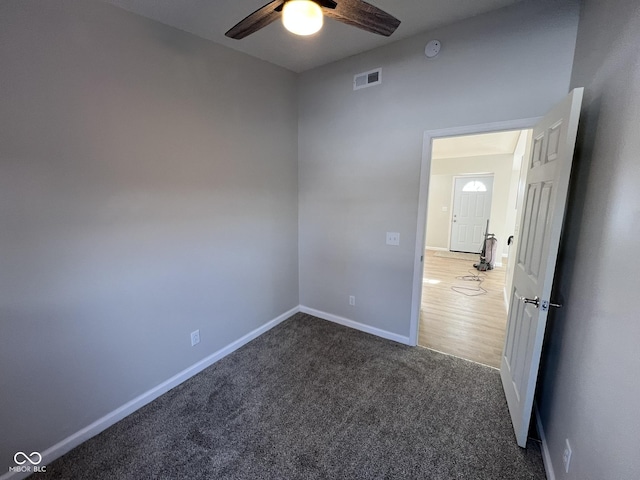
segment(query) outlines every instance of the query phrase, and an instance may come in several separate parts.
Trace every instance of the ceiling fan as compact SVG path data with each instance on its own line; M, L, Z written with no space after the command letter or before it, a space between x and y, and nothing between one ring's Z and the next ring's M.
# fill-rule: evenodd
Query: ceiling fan
M373 33L389 37L395 31L401 22L390 14L362 0L274 0L255 11L226 32L226 36L235 39L242 39L266 26L281 17L286 28L293 33L300 35L309 35L315 33L322 27L324 14L328 17Z

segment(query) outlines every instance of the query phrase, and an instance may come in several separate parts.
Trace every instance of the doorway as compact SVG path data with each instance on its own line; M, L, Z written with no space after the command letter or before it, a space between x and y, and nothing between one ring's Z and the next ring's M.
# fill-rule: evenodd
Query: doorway
M513 249L506 244L510 236L517 236L517 214L521 167L527 151L531 135L530 130L506 128L485 133L434 135L429 144L428 199L425 199L424 242L420 299L416 341L418 345L494 367L499 369L507 321L507 303L505 289L509 281L508 256ZM495 234L496 240L494 251L486 250L484 260L490 260L489 268L482 268L481 253L485 244L485 234ZM490 226L487 232L487 218Z

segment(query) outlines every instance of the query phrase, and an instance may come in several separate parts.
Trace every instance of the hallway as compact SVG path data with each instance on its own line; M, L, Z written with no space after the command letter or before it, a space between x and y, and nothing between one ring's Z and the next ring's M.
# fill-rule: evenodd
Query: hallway
M505 282L506 266L497 267L490 271L478 272L472 265L478 261L477 255L471 260L442 257L450 253L427 250L425 255L422 299L418 345L493 367L499 369L506 327L507 314L503 291ZM470 278L478 275L481 282Z

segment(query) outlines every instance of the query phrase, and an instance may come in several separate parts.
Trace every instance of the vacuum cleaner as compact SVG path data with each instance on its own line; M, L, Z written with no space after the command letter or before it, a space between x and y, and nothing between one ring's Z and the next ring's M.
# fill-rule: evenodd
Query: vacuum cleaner
M480 262L473 265L478 271L483 271L492 270L495 266L495 259L497 251L497 239L494 234L489 234L489 218L487 222L482 250L480 254Z

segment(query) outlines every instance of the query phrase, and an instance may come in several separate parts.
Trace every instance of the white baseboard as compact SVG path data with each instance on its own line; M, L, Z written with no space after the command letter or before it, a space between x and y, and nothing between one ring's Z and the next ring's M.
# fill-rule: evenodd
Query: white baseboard
M63 440L41 452L42 458L41 466L47 465L87 440L93 437L124 418L190 378L241 347L300 311L301 307L297 306L250 332L237 340L210 355L111 412ZM0 480L17 480L25 478L33 472L9 472L0 476Z
M545 433L542 424L539 411L537 405L534 404L534 409L537 429L541 440L542 446L541 450L542 454L543 462L545 469L547 480L555 480L556 478L551 459L551 456Z
M300 305L299 309L300 312L315 316L322 319L355 329L367 333L403 344L413 346L410 341L409 337L400 335L367 325L342 317L314 309Z

